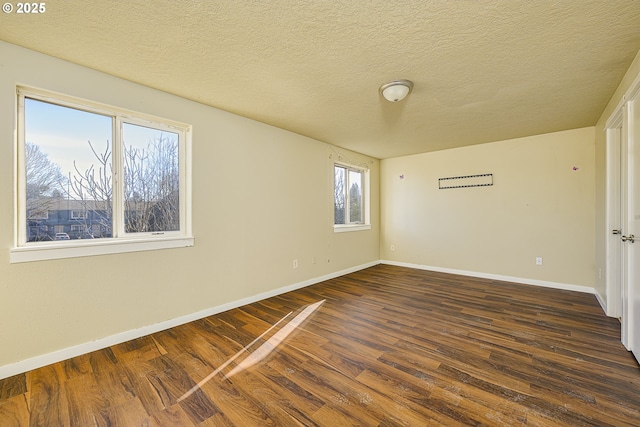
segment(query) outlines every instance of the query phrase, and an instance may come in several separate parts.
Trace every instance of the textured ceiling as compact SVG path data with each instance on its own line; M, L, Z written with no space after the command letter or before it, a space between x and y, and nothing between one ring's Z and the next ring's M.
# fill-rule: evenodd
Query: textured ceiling
M193 100L379 158L386 158L594 125L640 47L640 0L487 1L475 0L354 1L350 0L209 0L116 1L112 0L47 0L44 15L1 14L0 39ZM412 79L416 87L405 101L393 105L378 95L379 85L398 78Z

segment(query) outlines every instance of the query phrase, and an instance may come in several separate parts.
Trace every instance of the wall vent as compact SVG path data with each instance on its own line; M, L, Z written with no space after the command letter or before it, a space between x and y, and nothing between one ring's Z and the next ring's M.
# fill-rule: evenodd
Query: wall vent
M453 177L439 178L439 189L465 188L472 187L493 186L493 174L480 174L478 175L473 175Z

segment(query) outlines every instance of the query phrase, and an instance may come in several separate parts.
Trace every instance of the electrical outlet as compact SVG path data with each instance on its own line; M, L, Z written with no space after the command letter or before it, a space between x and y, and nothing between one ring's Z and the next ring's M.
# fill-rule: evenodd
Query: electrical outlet
M395 245L391 245L390 248L391 251L395 251Z
M295 259L293 261L293 269L297 269L299 266L298 261L299 260Z
M543 258L541 257L536 257L535 261L537 266L542 266L543 264Z

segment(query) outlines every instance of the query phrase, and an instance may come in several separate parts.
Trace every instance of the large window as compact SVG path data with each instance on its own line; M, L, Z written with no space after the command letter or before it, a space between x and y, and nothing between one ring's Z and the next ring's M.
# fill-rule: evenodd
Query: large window
M19 88L18 93L19 107L18 118L17 236L11 259L15 262L193 245L190 228L189 165L189 126L60 96L55 96L38 91ZM59 233L67 233L70 239L60 240Z
M334 225L336 230L343 231L355 229L368 224L368 204L366 199L368 194L368 177L366 171L358 168L336 163L334 166Z

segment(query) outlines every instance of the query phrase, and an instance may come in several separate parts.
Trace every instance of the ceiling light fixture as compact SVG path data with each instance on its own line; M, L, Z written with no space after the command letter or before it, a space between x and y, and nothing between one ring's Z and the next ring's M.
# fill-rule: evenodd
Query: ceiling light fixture
M380 87L379 91L385 99L391 102L397 102L401 101L412 91L413 87L413 82L408 80L402 79L385 84Z

